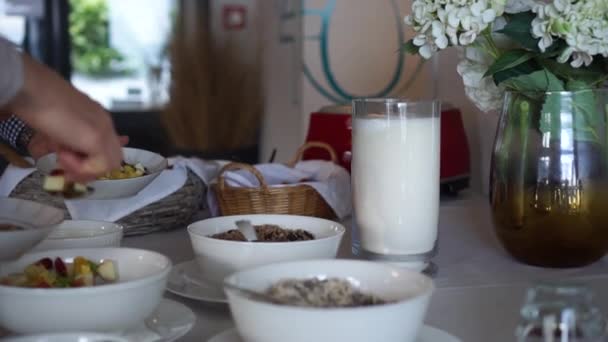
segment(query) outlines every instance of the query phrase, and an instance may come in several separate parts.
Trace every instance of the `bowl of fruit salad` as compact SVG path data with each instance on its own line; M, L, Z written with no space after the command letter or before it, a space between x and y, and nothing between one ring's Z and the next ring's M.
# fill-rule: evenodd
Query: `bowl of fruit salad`
M14 333L27 334L73 331L118 332L139 324L152 314L161 300L172 264L168 258L156 252L138 249L118 248L78 249L54 250L27 254L15 261L3 264L0 268L0 326Z
M64 217L63 211L53 207L30 201L12 198L0 198L0 262L15 259L32 248L49 235L57 225L63 221Z
M56 153L51 153L36 160L36 166L39 171L46 175L44 183L44 190L54 193L60 193L75 197L80 193L86 193L86 199L112 199L129 197L137 194L157 177L168 165L167 159L156 153L140 149L123 147L123 161L121 167L117 169L100 176L97 180L85 185L72 183L66 180L58 165Z

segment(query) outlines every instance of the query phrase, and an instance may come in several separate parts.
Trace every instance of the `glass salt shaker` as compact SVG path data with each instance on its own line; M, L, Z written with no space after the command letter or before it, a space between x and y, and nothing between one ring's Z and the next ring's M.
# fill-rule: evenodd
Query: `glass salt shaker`
M524 305L521 310L521 320L516 332L517 342L604 342L608 341L606 333L606 322L598 307L594 303L594 296L591 290L582 285L572 284L541 284L529 289L526 296Z

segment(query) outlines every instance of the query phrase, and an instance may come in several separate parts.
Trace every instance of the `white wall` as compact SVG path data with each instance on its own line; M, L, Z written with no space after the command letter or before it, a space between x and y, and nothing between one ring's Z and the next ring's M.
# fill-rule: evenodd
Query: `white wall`
M259 17L259 28L264 49L264 75L266 108L262 134L261 157L264 161L274 148L278 149L278 161L288 160L303 141L308 127L308 115L323 106L337 102L347 102L328 82L319 41L313 38L321 33L323 13L331 12L330 21L326 37L329 47L327 54L329 67L342 91L361 96L369 96L385 86L393 75L398 58L398 34L395 15L401 24L404 15L410 11L410 0L335 0L335 9L327 11L333 0L306 0L300 12L301 0L240 0L255 7L255 12ZM496 117L480 113L465 97L462 82L456 71L457 51L446 51L440 55L438 73L434 77L430 63L426 65L411 89L404 91L400 89L411 75L418 61L417 57L406 56L405 64L398 83L389 94L412 98L432 97L436 85L437 97L454 105L461 109L469 142L472 162L472 188L477 191L487 191L487 176L489 165L489 154L495 129ZM302 71L305 65L323 90L319 91ZM412 32L401 26L406 40ZM304 16L289 16L303 12ZM228 0L215 0L219 4ZM335 100L328 99L327 94Z

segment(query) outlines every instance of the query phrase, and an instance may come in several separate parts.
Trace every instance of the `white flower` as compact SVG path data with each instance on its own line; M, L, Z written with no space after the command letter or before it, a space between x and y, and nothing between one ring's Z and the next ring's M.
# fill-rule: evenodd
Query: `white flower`
M413 28L416 33L416 37L413 42L419 49L419 54L425 58L430 58L436 51L444 49L450 45L465 46L472 44L479 36L487 28L504 13L505 0L413 0L411 14L405 18L405 23Z
M481 111L486 112L494 110L499 110L502 105L503 99L504 89L495 85L492 79L488 77L483 76L493 62L492 58L482 51L473 47L467 47L460 52L461 60L457 66L457 71L462 78L466 95Z
M540 38L538 45L540 50L544 51L553 44L556 39L563 39L569 47L558 57L558 62L565 63L571 59L571 65L576 68L590 65L593 61L594 56L608 57L608 0L556 0L550 3L534 5L533 10L537 17L533 20L531 33L536 38Z

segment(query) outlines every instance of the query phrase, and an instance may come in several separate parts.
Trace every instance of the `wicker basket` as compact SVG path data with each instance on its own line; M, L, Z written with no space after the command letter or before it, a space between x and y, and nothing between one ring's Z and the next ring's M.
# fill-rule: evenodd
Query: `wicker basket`
M170 195L154 203L148 205L117 221L124 227L124 236L138 235L184 227L193 221L208 216L208 211L204 200L206 187L200 178L188 170L188 179L182 188ZM43 175L38 172L34 173L22 181L13 191L10 197L25 199L48 204L64 210L66 218L71 218L62 198L50 195L42 189Z
M315 189L306 184L282 187L269 187L261 173L251 165L239 163L231 163L224 166L220 172L217 183L212 186L216 194L218 204L221 215L260 214L286 214L318 217L332 219L337 215ZM255 188L233 187L226 185L224 174L227 170L246 169L255 176L259 182L260 186ZM294 159L286 165L293 168L307 149L315 147L322 148L328 151L333 162L337 162L336 152L328 144L320 142L308 142L299 149Z

